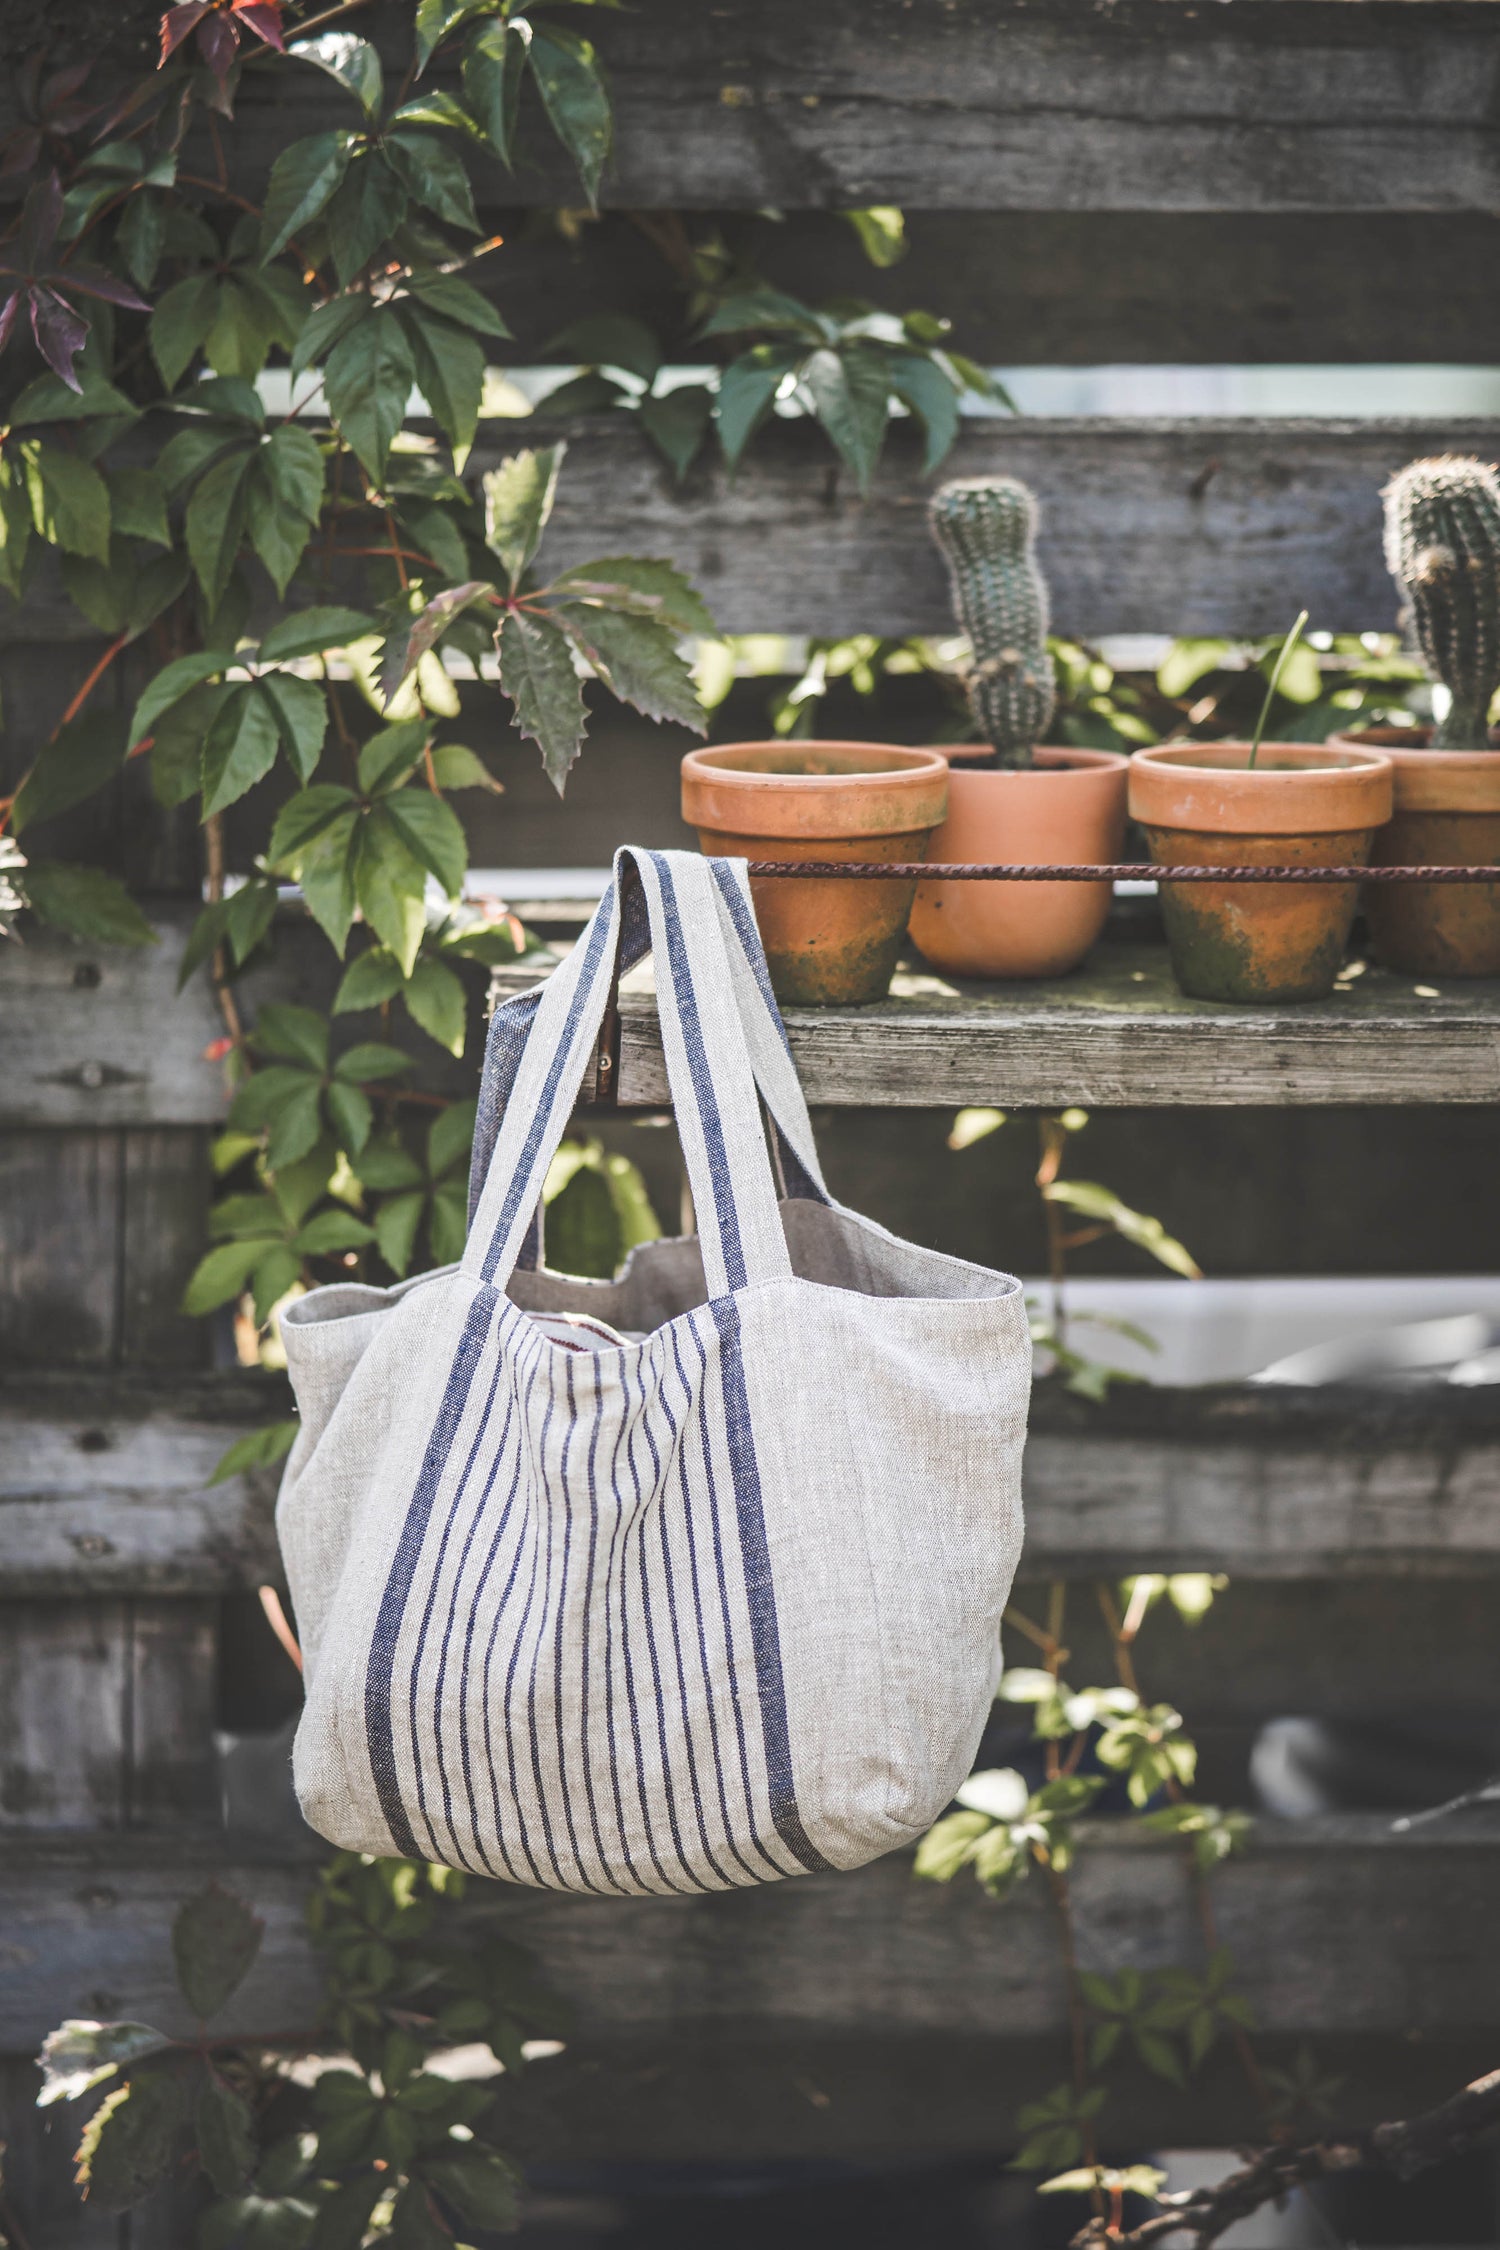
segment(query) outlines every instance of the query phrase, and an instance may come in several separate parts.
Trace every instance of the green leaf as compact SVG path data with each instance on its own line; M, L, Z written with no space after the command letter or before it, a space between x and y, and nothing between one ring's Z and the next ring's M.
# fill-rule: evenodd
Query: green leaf
M255 456L252 449L238 449L215 463L198 482L186 511L185 528L190 559L210 610L217 609L223 597L235 562L245 522L246 503L245 484L247 470Z
M295 874L301 855L346 817L352 822L357 802L351 790L336 784L317 784L298 793L281 810L273 829L267 853L272 865L284 864Z
M370 1146L361 1157L359 1176L362 1187L381 1193L423 1186L425 1177L423 1168L400 1140L392 1137Z
M428 1166L433 1178L438 1178L459 1163L467 1176L477 1115L477 1101L472 1098L450 1104L434 1121L428 1136Z
M926 440L922 466L924 474L929 473L941 462L957 438L960 420L957 394L939 366L931 358L917 353L894 355L887 361L890 388L922 423Z
M632 607L657 618L679 635L717 636L718 628L711 614L684 574L668 561L636 557L606 557L579 566L558 578L552 591L560 595L570 590L594 595L611 606Z
M383 146L389 164L413 199L445 224L476 234L480 231L469 178L460 155L452 145L424 131L399 126L387 134Z
M101 473L85 460L58 447L26 443L25 456L35 526L42 539L71 553L103 562L108 561L111 524L109 490Z
M216 1881L181 1906L173 1924L172 1944L178 1983L186 2004L201 2021L216 2015L242 1983L259 1953L264 1924L242 1900Z
M275 1467L286 1457L295 1442L300 1426L296 1418L292 1417L250 1432L226 1449L208 1480L210 1487L253 1469Z
M261 259L266 264L290 242L297 231L320 213L333 196L348 166L353 137L345 131L330 131L292 144L277 157L270 174L262 222Z
M327 1066L329 1033L328 1021L315 1010L289 1003L268 1003L260 1009L253 1037L254 1046L267 1053L303 1065L321 1074Z
M499 312L477 289L454 274L417 272L411 275L406 284L409 301L459 326L490 336L508 338L511 332Z
M461 822L441 797L423 788L405 788L383 798L382 810L414 857L435 877L449 899L460 896L467 867L467 849Z
M516 2225L519 2182L515 2169L502 2157L471 2143L461 2154L424 2162L423 2175L468 2224L483 2230L508 2231Z
M358 1159L369 1138L373 1121L373 1114L370 1102L356 1087L334 1080L326 1089L326 1105L340 1144L353 1157Z
M204 342L205 357L216 376L254 381L264 367L273 343L282 340L286 328L278 299L261 288L259 275L250 272L225 277L220 287L214 318Z
M407 189L382 150L369 150L357 155L320 223L320 229L330 245L339 284L346 286L384 246L406 216L409 205Z
M330 1256L363 1247L375 1239L374 1229L347 1210L330 1209L319 1213L298 1233L293 1246L303 1256Z
M700 338L762 330L780 330L795 333L812 342L822 341L827 331L817 315L803 302L773 288L762 287L738 292L719 305L697 331Z
M374 2208L388 2191L386 2175L372 2169L340 2186L320 2207L310 2241L310 2250L362 2250Z
M328 724L328 709L324 691L320 684L289 674L267 674L260 679L259 691L274 711L288 759L303 786L309 782L319 762Z
M210 1249L200 1261L189 1280L182 1301L182 1311L197 1318L241 1296L267 1249L267 1240L263 1237L230 1241Z
M542 358L548 362L576 363L586 367L617 366L650 385L662 365L663 354L654 332L642 321L630 315L605 314L586 317L562 330L543 347Z
M398 1277L404 1277L409 1266L426 1198L420 1191L389 1196L381 1202L375 1213L375 1231L381 1255Z
M310 366L320 363L344 335L371 315L374 310L370 296L363 292L336 296L314 309L305 322L291 356L291 371L294 378L301 375Z
M274 766L281 733L277 710L258 683L234 689L220 710L203 746L203 783L205 819L238 800Z
M399 964L388 950L380 946L373 946L356 956L344 973L333 1003L333 1013L337 1014L367 1009L384 1004L400 992L404 980Z
M306 548L322 504L325 461L311 433L291 422L282 424L253 459L245 490L246 522L252 545L267 569L279 595L283 596Z
M497 793L503 788L492 776L474 752L465 746L445 743L432 751L433 772L439 788L446 792L478 787Z
M347 646L350 642L367 636L377 629L376 620L367 614L336 606L320 606L297 611L277 622L263 638L257 655L260 663L280 662Z
M425 68L436 49L449 34L464 22L476 16L494 13L500 0L420 0L415 19L415 43L419 72Z
M417 957L425 927L425 892L428 872L391 823L384 803L376 806L362 823L354 879L359 906L378 937L395 953L405 975L409 975Z
M17 836L36 820L49 818L88 798L120 772L126 746L124 730L117 712L82 713L44 744L15 796L11 821Z
M706 384L680 385L664 395L643 397L637 410L642 428L670 465L679 483L700 452L711 422L716 393Z
M453 971L435 960L418 959L404 992L406 1008L418 1025L451 1054L461 1056L464 1050L466 1026L466 999L462 983Z
M157 673L137 702L128 730L128 744L133 748L145 740L162 714L172 708L196 686L223 673L235 662L233 651L205 649L174 660Z
M158 943L157 935L121 882L97 868L51 861L31 861L24 874L28 901L43 921L99 943L132 946Z
M559 471L566 451L565 440L552 446L513 454L483 478L486 506L486 542L505 568L510 589L514 593L534 555L554 504Z
M204 2067L200 2077L195 2118L195 2127L200 2163L215 2189L222 2195L232 2194L246 2182L258 2156L253 2114L245 2100L210 2067Z
M1174 700L1184 695L1199 681L1221 666L1231 652L1232 643L1220 638L1180 638L1172 643L1157 669L1157 685L1163 696Z
M951 1880L972 1858L976 1844L994 1826L988 1816L977 1812L961 1811L950 1814L935 1824L919 1843L914 1861L914 1872L918 1877L943 1882Z
M801 354L787 347L763 344L750 348L720 373L716 397L715 420L723 453L729 469L734 471L751 437L769 415L783 379L799 365Z
M462 1256L467 1234L467 1185L461 1181L438 1186L434 1193L428 1222L430 1247L434 1259L440 1264L455 1264Z
M172 535L166 518L166 495L160 480L152 469L141 467L123 467L110 469L107 476L112 530L116 534L144 538L164 546L170 544Z
M186 281L177 281L157 299L151 313L151 354L166 388L174 392L218 314L218 275L189 275Z
M166 199L158 194L139 192L130 196L116 230L115 247L130 277L143 293L151 290L165 245L166 229Z
M599 182L611 151L612 125L609 98L594 44L576 33L550 23L545 31L533 30L530 48L531 70L553 129L575 163L591 208L597 208Z
M360 788L367 795L375 795L398 784L415 766L432 729L432 722L420 715L415 718L395 723L383 729L363 745L359 754L358 769Z
M62 557L61 572L70 600L103 633L135 638L185 590L190 576L187 556L174 551L142 561L126 539L112 537L107 565L73 555Z
M43 375L27 384L9 411L10 426L17 429L52 422L75 422L104 417L132 423L140 419L141 408L108 382L86 352L77 363L76 371L83 387L76 393L54 375Z
M372 1041L355 1044L339 1057L334 1066L335 1077L345 1083L362 1084L367 1082L401 1075L412 1067L412 1059L400 1049L383 1042Z
M138 2071L102 2103L85 2128L77 2154L78 2179L92 2203L110 2210L124 2210L143 2199L164 2177L172 2164L179 2136L187 2120L189 2099L185 2075L178 2069L162 2066Z
M252 1282L254 1315L258 1325L265 1326L276 1304L302 1278L302 1265L297 1253L288 1246L276 1246L257 1265ZM272 1131L267 1150L268 1161L276 1158L278 1135L282 1128L279 1124ZM285 1136L290 1143L291 1133L288 1124ZM289 1154L284 1161L292 1162Z
M388 629L382 652L380 684L387 706L424 653L436 643L455 617L471 606L496 599L493 586L488 582L465 581L436 595L417 615L400 618Z
M875 206L844 211L841 215L852 227L870 263L881 270L893 267L905 257L909 247L905 237L904 214L898 206Z
M1046 1198L1107 1226L1127 1241L1144 1250L1169 1269L1188 1279L1201 1279L1201 1270L1182 1244L1168 1235L1160 1220L1132 1209L1109 1189L1095 1182L1056 1180L1045 1190Z
M412 350L417 385L456 453L466 454L474 439L482 396L486 353L477 338L433 316L423 317L408 306L402 313Z
M464 96L472 112L482 123L495 153L505 165L514 167L520 95L531 42L531 26L524 18L487 25L468 44L462 75Z
M431 89L406 100L387 121L387 129L409 125L429 125L456 132L466 139L484 145L484 129L453 94L441 89Z
M122 2066L169 2046L167 2037L150 2026L130 2021L98 2022L68 2018L44 2039L37 2061L44 2081L36 2099L38 2108L77 2098L115 2073Z
M650 718L675 722L701 735L706 731L706 722L690 670L678 652L672 632L656 620L627 612L579 605L566 611L565 624L577 637L589 662L614 694Z
M287 51L291 56L320 68L353 94L369 120L378 118L383 98L383 74L377 50L368 42L347 31L329 30L319 35L292 42Z
M331 413L371 479L378 484L383 478L392 441L402 426L415 377L410 347L397 313L387 306L347 334L330 354L325 369L325 383Z
M855 345L841 351L825 348L812 352L802 366L799 377L810 398L817 418L855 474L861 495L866 497L882 444L889 411L890 378L885 355L868 345Z
M517 611L506 614L497 637L502 689L514 704L513 724L541 750L544 770L562 796L567 775L582 746L586 728L586 714L581 685L574 667L569 640L558 626Z
M336 819L318 841L301 854L297 875L309 911L322 929L341 958L357 903L356 876L361 850L361 821L350 812Z

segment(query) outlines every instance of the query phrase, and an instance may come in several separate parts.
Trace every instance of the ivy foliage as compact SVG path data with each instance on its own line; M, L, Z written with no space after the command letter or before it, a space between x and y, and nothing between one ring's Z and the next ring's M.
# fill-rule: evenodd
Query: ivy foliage
M463 1876L442 1868L338 1854L319 1871L307 1917L325 1972L322 2031L298 2037L241 2039L218 2024L256 1966L264 1927L247 1903L217 1883L187 1900L176 1916L171 1939L177 1986L197 2033L180 2039L143 2023L69 2020L46 2039L39 2060L43 2107L105 2091L83 2128L75 2164L87 2200L113 2211L131 2210L167 2182L198 2182L197 2242L206 2250L348 2250L381 2240L433 2249L516 2225L520 2170L494 2138L498 2073L522 2073L535 2040L554 2053L566 2019L528 1953L493 1929L493 1909L465 1910ZM313 2071L301 2059L311 2049L320 2059Z

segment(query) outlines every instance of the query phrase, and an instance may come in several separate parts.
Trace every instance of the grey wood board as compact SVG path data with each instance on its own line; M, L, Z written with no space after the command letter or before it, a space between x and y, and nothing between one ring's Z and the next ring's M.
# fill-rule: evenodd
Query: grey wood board
M1017 1107L1162 1107L1489 1103L1500 1097L1500 985L1451 979L1425 998L1410 979L1372 969L1325 1001L1269 1010L1190 1000L1176 990L1163 946L1121 942L1099 947L1086 967L1067 978L1030 985L951 981L919 966L897 971L889 1000L869 1008L786 1010L788 1035L807 1099L821 1105L895 1107L996 1104ZM639 991L622 994L618 1095L622 1105L662 1107L669 1094L653 1001Z
M611 72L618 129L606 199L627 206L836 209L885 202L931 210L1490 210L1500 199L1500 171L1491 123L1498 61L1484 1L1239 0L1205 9L1185 0L963 0L777 0L705 9L698 0L661 0L593 32ZM330 97L312 72L248 71L236 106L235 185L252 194L287 138L327 128ZM535 115L527 127L527 164L492 195L544 207L578 201L578 181ZM391 25L390 60L404 66L409 49Z
M1490 1391L1253 1388L1129 1389L1096 1407L1046 1384L1035 1389L1024 1471L1027 1524L1024 1576L1080 1579L1135 1570L1213 1570L1252 1580L1493 1575L1500 1571L1500 1398ZM285 1386L248 1376L180 1382L16 1384L0 1389L0 1581L13 1596L206 1593L281 1581L272 1525L275 1471L208 1482L230 1439L290 1410Z
M733 481L709 449L681 484L625 417L586 419L561 430L544 418L483 423L469 467L471 479L508 452L566 435L571 448L539 566L550 573L605 555L633 552L669 556L694 579L723 631L820 635L951 633L950 589L923 515L930 492L942 477L1008 473L1026 480L1041 501L1040 560L1050 582L1055 630L1084 638L1127 632L1252 635L1282 632L1302 605L1320 630L1359 631L1392 628L1398 601L1382 557L1380 488L1405 461L1436 452L1500 453L1500 421L1479 417L1369 419L1020 417L966 416L957 443L937 472L925 475L910 423L893 428L867 501L822 434L804 422L778 421L758 435ZM83 618L42 586L26 607L0 609L0 636L43 643L97 638Z
M716 229L780 287L814 305L838 295L859 297L900 315L919 305L951 320L953 345L984 364L1009 367L1366 362L1488 365L1500 360L1500 306L1472 284L1500 250L1500 219L1481 213L1324 211L1311 225L1304 214L1248 212L907 210L907 257L886 270L871 267L849 225L834 213L685 213L694 236ZM684 301L678 277L628 213L607 212L570 242L526 225L526 213L502 209L492 216L506 248L474 271L515 332L520 363L544 359L552 339L572 321L605 311L643 318L665 341L682 333Z
M825 2036L894 2041L937 2033L974 2040L1056 2034L1066 2017L1045 1886L1033 1879L1001 1910L969 1880L947 1887L915 1882L904 1853L857 1872L696 1898L598 1900L482 1886L470 1906L536 1952L588 2038L759 2039ZM1353 1816L1329 1822L1258 1826L1251 1849L1215 1877L1219 1927L1264 2029L1303 2037L1453 2034L1490 2027L1500 2012L1500 1951L1487 1942L1500 1849L1500 1823L1392 1836L1387 1818ZM229 1855L220 1847L140 1836L81 1843L17 1837L0 1865L0 2051L27 2052L63 2015L130 2015L178 2032L188 2028L171 1979L169 1926L177 1904L213 1872L249 1900L267 1922L260 1960L216 2029L264 2033L305 2028L316 2020L319 1980L303 1919L310 1867ZM1196 1902L1180 1851L1098 1823L1085 1835L1073 1879L1082 1964L1107 1974L1194 1959L1199 1942Z

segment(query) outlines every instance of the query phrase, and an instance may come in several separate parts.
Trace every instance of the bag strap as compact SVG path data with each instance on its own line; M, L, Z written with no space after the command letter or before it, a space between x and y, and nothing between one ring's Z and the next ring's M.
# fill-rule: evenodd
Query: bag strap
M746 861L718 857L709 862L715 883L717 905L756 1081L775 1126L787 1193L794 1198L831 1204L833 1200L823 1178L807 1106L771 982L753 906Z
M655 957L658 1010L670 1088L700 1232L708 1292L713 1298L750 1283L790 1276L791 1268L755 1091L755 1078L709 864L695 853L624 851L616 855L614 880L578 945L523 1013L514 1004L486 1063L485 1116L489 1145L463 1265L499 1288L506 1284L532 1231L545 1177L598 1039L618 955L624 968L649 947ZM625 894L627 870L640 879Z

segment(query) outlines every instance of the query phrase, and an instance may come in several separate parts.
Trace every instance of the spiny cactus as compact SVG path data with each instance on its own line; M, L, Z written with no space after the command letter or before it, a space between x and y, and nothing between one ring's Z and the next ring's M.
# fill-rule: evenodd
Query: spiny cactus
M1054 709L1055 683L1047 643L1049 608L1047 589L1033 553L1039 511L1028 486L1011 477L949 481L935 493L930 510L931 529L949 567L957 621L970 640L973 660L964 681L975 720L1001 767L1029 767L1034 746L1043 741Z
M1432 737L1434 749L1487 749L1488 711L1500 681L1500 480L1494 467L1474 458L1447 456L1413 461L1394 476L1384 491L1386 564L1406 597L1406 615L1413 621L1422 655L1431 673L1449 689L1450 708Z

